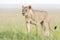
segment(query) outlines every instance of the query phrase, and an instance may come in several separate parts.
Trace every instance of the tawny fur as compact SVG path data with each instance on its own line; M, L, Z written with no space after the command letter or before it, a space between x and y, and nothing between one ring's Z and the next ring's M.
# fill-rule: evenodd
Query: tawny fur
M35 10L30 6L28 6L24 7L23 5L22 10L22 14L25 16L26 22L27 31L30 32L30 24L34 24L36 27L36 34L38 34L38 30L40 23L42 25L44 30L44 34L47 36L49 36L49 32L48 19L48 13L45 11Z

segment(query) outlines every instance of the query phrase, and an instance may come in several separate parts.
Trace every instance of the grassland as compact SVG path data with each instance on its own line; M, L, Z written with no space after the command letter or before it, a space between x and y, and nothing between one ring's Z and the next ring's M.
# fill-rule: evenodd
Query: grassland
M52 31L49 33L52 34L52 37L50 38L44 36L43 34L43 30L41 26L38 28L40 28L39 33L37 37L36 37L35 33L36 34L35 30L35 26L33 25L31 25L31 31L28 35L26 29L25 20L21 13L17 10L13 10L12 12L12 10L8 11L4 10L6 11L0 11L0 40L52 40L50 39L55 40L60 40L60 13L59 15L60 12L56 13L57 12L49 12L49 16L51 17L50 22L51 20L50 24L50 28L54 31ZM54 26L57 25L57 29L55 30L54 30Z

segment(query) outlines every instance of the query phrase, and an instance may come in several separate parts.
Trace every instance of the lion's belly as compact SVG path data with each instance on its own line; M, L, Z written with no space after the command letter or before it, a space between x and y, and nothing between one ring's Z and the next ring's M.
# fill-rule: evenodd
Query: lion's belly
M36 24L38 21L39 23L42 22L44 19L44 17L39 16L41 17L36 16L36 17L33 18L35 19L30 19L30 22L34 24Z

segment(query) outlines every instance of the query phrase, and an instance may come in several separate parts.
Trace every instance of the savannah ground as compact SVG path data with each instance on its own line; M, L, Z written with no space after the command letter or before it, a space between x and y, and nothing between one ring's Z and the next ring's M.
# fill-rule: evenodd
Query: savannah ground
M7 10L3 10L1 11L0 9L0 40L51 40L49 39L56 40L60 40L60 11L59 13L57 9L57 11L53 10L54 11L48 11L50 18L51 16L50 22L51 20L50 25L50 27L53 31L49 32L52 34L52 37L50 38L44 36L43 34L43 30L40 24L38 37L36 37L35 26L33 25L31 25L31 32L28 34L27 34L25 21L24 16L22 16L21 12L18 10L11 10L5 11ZM54 26L57 25L57 29L55 30L54 30Z

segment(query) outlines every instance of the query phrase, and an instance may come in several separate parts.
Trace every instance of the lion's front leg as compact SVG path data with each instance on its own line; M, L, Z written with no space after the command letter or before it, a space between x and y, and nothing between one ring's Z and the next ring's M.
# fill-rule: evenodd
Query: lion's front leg
M26 22L26 26L28 34L30 31L30 22Z
M36 23L36 35L38 35L39 27L39 23Z

